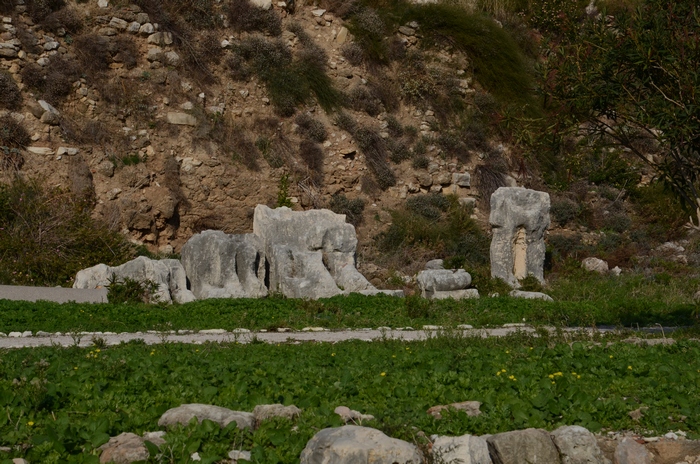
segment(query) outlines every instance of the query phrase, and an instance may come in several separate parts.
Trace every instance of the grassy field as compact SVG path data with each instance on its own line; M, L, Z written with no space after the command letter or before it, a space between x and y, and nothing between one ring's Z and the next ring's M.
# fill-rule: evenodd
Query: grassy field
M0 300L0 332L21 331L109 331L118 332L151 330L206 329L217 328L230 329L241 328L274 330L279 327L299 329L308 326L320 326L333 329L389 326L421 328L425 323L453 327L459 324L470 324L478 328L525 321L533 325L586 326L599 325L629 327L662 325L667 326L697 326L697 306L692 300L692 293L698 285L698 278L664 280L648 278L634 274L613 278L581 273L558 279L547 291L556 300L551 303L502 297L483 297L477 300L452 301L428 301L416 297L396 298L383 296L369 297L354 295L315 301L276 298L204 300L183 305L79 304L29 303Z
M46 348L0 351L0 446L12 446L12 456L24 456L32 462L98 462L95 449L110 437L125 431L139 433L158 429L157 420L167 408L194 402L214 404L237 410L251 411L257 404L272 403L295 404L304 411L297 421L274 420L253 432L215 426L189 427L168 434L168 454L177 457L174 463L196 451L209 463L222 458L233 445L252 451L255 463L295 462L308 439L320 428L341 425L332 410L340 404L377 417L367 424L393 436L418 443L417 430L430 434L485 434L529 427L552 429L563 424L579 424L595 431L630 429L652 434L681 429L696 437L700 427L700 406L691 399L700 396L699 343L684 340L672 346L642 346L598 340L569 343L551 338L535 338L519 335L501 339L441 337L421 342L380 341L330 344L276 345L259 344L199 345L166 344L153 347L138 342L100 349ZM439 421L425 413L430 406L474 399L483 403L480 417L469 417L462 413L449 413ZM639 423L632 420L628 413L641 407L648 407Z

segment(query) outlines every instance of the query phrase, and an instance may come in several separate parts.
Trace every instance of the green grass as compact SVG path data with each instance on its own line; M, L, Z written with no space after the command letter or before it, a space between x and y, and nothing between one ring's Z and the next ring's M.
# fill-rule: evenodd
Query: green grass
M341 424L332 411L340 404L377 417L367 424L395 437L417 442L416 431L447 435L495 433L529 427L552 429L562 425L581 425L593 430L633 430L651 435L681 429L696 437L700 426L700 406L691 399L700 396L700 373L696 364L700 351L698 342L679 342L672 346L638 346L622 343L558 342L520 336L503 339L439 338L413 343L394 341L291 345L197 345L165 344L150 347L138 342L103 349L41 348L0 351L0 445L13 447L7 457L24 456L32 462L98 462L95 449L110 437L126 431L137 433L156 430L161 413L182 403L202 402L250 412L257 404L281 402L296 405L304 410L295 423L277 419L254 432L241 432L232 427L222 430L209 423L168 433L168 445L178 462L197 450L206 463L221 459L234 446L252 451L254 463L296 462L305 444L318 429ZM429 406L467 400L482 401L482 416L470 418L463 413L449 413L439 421L426 414ZM640 422L633 422L628 413L641 407L649 407Z
M634 275L617 279L581 275L562 280L548 291L556 300L552 303L503 297L457 301L451 300L429 301L411 297L405 299L384 296L366 297L357 294L316 301L275 298L259 299L212 299L181 305L164 306L136 304L61 304L46 302L31 303L0 300L0 332L39 330L51 332L92 331L134 332L148 330L208 329L217 328L230 329L241 328L274 330L279 327L299 329L308 326L320 326L333 329L389 326L394 328L410 326L419 329L426 323L453 327L459 324L470 324L478 328L525 321L533 325L578 326L589 327L595 325L634 327L655 326L697 326L697 307L692 301L692 289L698 285L697 279L689 279L682 288L671 283L649 281Z

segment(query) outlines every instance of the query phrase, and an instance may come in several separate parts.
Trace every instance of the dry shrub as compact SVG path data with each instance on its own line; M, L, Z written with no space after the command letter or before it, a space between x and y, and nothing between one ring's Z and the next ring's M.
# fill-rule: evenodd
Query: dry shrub
M59 29L63 29L69 33L74 34L82 29L83 25L83 20L77 11L71 7L65 7L46 16L42 24L42 26L45 30L56 33Z
M476 186L482 201L485 205L490 206L490 196L500 187L505 186L505 180L507 169L505 162L499 157L492 155L487 158L486 163L478 166L474 170L474 175L476 182Z
M400 103L400 96L395 90L395 85L393 81L385 75L379 75L374 78L370 79L367 85L371 94L383 104L386 111L393 112L399 109Z
M328 207L333 212L346 215L346 221L357 227L362 221L363 217L362 215L365 207L365 203L361 198L350 199L342 194L336 194L331 197Z
M358 66L362 64L364 60L364 50L358 43L352 42L344 45L341 49L341 53L343 57L347 60L347 62L353 66Z
M296 116L295 122L298 127L298 132L303 135L316 142L321 143L325 141L328 135L324 125L319 121L315 119L308 113L304 113Z
M70 189L72 194L75 199L85 204L94 204L95 198L95 192L92 174L89 167L82 156L72 156L69 161L69 171Z
M7 15L14 13L15 9L15 0L0 0L0 14Z
M282 31L281 26L281 19L274 9L263 10L263 9L253 5L249 0L231 0L228 6L228 16L231 27L238 32L266 32L274 36L280 35Z
M319 185L322 183L323 177L323 164L324 156L323 149L316 143L310 140L303 140L299 146L299 155L308 168L310 176L315 183Z
M22 23L18 23L16 27L17 31L16 35L21 44L24 51L28 53L40 54L43 50L38 44L38 40L32 31L28 28Z
M4 71L0 71L0 108L4 108L10 110L16 110L20 108L22 104L22 96L18 86L11 75Z
M320 3L320 7L325 9L330 12L339 17L346 19L354 12L358 10L358 2L355 0L322 0Z
M107 70L112 61L110 40L106 37L95 34L86 34L75 38L73 48L81 65L83 70L94 77Z
M140 54L138 46L134 39L130 36L126 35L119 35L114 40L114 49L118 50L117 54L114 57L114 61L123 63L127 69L131 69L135 67Z
M381 113L381 102L376 98L372 94L369 89L363 86L358 86L351 90L347 96L348 101L353 109L357 111L362 111L373 117Z
M340 129L345 131L353 135L358 129L358 124L352 116L347 113L341 111L337 115L335 119L335 123Z
M367 166L372 173L380 188L384 190L396 184L396 176L387 161L388 150L385 142L377 132L371 129L365 128L359 128L354 135L355 139L360 149L365 156Z
M81 75L80 66L76 61L59 55L55 55L50 58L49 64L44 67L34 64L29 64L22 69L21 74L24 83L37 92L41 98L54 105L60 104L62 100L72 92L72 85Z
M65 6L65 0L27 0L26 2L27 10L32 20L36 23L40 23L52 13L59 10Z
M6 147L10 149L14 148L21 149L26 147L31 141L30 135L22 125L9 115L6 115L0 118L0 146Z
M252 75L252 70L248 66L245 59L237 52L229 52L224 60L226 68L230 71L229 76L232 79L236 81L247 81Z

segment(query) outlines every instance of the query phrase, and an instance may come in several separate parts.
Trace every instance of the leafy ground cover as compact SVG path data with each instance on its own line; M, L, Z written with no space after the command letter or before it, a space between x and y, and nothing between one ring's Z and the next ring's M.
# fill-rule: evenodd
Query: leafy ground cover
M560 280L547 291L556 301L551 303L502 297L460 301L449 300L432 302L415 297L402 299L383 296L369 297L354 295L318 301L309 301L277 298L206 300L183 305L164 306L136 304L56 304L47 302L29 303L0 300L0 332L21 331L99 331L128 332L148 330L196 330L216 328L231 329L239 328L275 330L278 326L299 329L308 326L321 326L333 329L390 326L419 328L426 323L451 327L464 323L479 327L519 322L560 326L589 326L598 325L640 327L660 324L666 326L697 326L698 307L692 300L692 293L699 283L695 278L664 280L632 274L615 279L588 274L576 274Z
M682 340L671 346L639 346L625 343L559 340L518 335L503 339L441 337L419 342L380 341L373 344L359 341L334 344L272 345L262 344L196 345L166 344L149 347L140 342L105 348L41 348L0 351L0 445L13 447L12 456L24 456L33 462L97 462L96 448L124 430L136 433L157 430L157 420L164 411L184 403L201 402L247 411L263 403L295 404L304 410L295 423L277 419L252 432L206 423L199 428L193 424L168 434L163 462L187 462L187 455L197 451L206 463L223 458L232 447L251 450L254 462L296 462L306 442L321 428L341 425L332 410L340 404L377 417L368 424L396 437L419 443L419 429L427 434L485 434L529 427L554 428L563 424L578 424L595 431L633 429L650 435L680 429L695 437L700 429L700 405L691 399L700 396L699 342ZM453 412L438 420L425 413L430 406L466 400L482 401L482 416L472 417ZM639 423L632 420L628 412L647 407Z

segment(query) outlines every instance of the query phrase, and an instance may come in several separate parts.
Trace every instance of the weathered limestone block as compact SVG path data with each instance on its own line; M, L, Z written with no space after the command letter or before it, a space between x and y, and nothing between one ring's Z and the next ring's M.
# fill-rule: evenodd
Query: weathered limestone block
M543 270L545 255L544 235L550 223L549 211L550 207L549 194L528 189L515 187L501 187L492 194L490 220L493 234L490 252L492 278L500 278L513 287L519 287L518 281L530 275L535 276L540 282L544 282Z
M420 290L423 297L430 298L435 292L448 292L466 289L471 283L471 276L463 269L452 270L442 269L433 269L431 270L424 270L419 272L416 279Z
M177 259L153 260L142 256L113 268L104 264L99 264L90 268L84 269L78 272L72 288L90 289L109 286L109 282L113 275L119 280L129 278L140 282L153 281L158 287L152 297L158 301L170 303L174 301L178 303L187 303L195 300L195 296L187 289L186 274L182 265Z
M300 457L300 464L324 464L328 463L341 464L369 463L376 464L419 464L423 462L423 458L415 446L407 442L389 437L380 431L375 429L359 426L348 425L337 428L329 428L319 431L307 444Z
M548 432L538 429L531 428L527 429L496 434L487 438L490 454L494 464L513 464L517 463L540 464L557 464L561 463L559 453Z
M204 420L209 420L219 424L221 427L225 427L232 422L236 422L238 429L253 428L255 423L255 418L253 414L249 412L235 411L214 405L200 404L192 403L194 404L186 404L167 410L158 421L158 425L162 427L170 427L179 424L187 425L191 419L196 418L200 424Z
M354 226L345 222L345 216L324 209L295 212L286 207L271 209L264 205L258 205L255 210L253 227L254 233L260 240L269 265L269 291L279 292L289 297L308 298L322 298L344 293L370 291L376 290L355 267L355 255L357 244Z
M433 462L455 463L466 464L492 464L486 440L480 437L466 434L462 436L455 437L439 436L433 443L431 451L433 458Z
M610 461L604 456L597 443L596 438L591 432L584 428L579 426L563 426L551 432L551 436L555 445L559 451L563 464L610 464Z
M252 234L231 235L220 231L207 230L193 236L182 248L181 257L184 268L191 283L193 293L198 299L215 298L263 297L267 295L265 284L265 262L261 244L257 237Z

